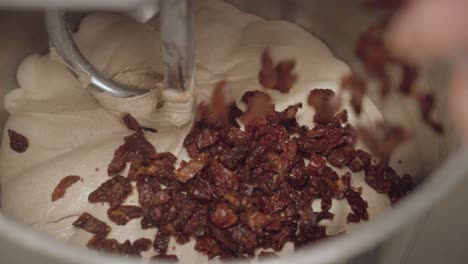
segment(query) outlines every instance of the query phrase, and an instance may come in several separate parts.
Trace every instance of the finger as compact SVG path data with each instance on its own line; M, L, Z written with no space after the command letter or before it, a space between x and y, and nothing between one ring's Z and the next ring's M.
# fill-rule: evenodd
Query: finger
M452 57L467 50L468 46L468 20L466 17L468 14L468 1L464 0L410 0L402 10L392 21L387 32L387 43L394 53L399 57L408 61L421 63L433 59L441 57Z
M452 73L448 94L449 110L451 113L452 118L461 136L464 143L468 144L468 65L463 65L461 66L457 66Z

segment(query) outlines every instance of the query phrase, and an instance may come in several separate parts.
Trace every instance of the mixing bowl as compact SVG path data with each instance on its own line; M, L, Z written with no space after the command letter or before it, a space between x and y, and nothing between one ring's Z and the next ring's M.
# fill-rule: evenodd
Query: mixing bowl
M362 263L366 261L374 262L372 251L385 241L389 241L400 230L409 224L417 222L420 216L444 195L450 192L468 170L467 153L461 147L447 113L445 95L445 87L447 67L443 65L422 68L420 87L436 93L436 106L435 117L443 122L445 130L444 135L438 135L422 122L417 108L407 100L396 95L382 101L377 92L371 90L367 95L379 109L385 120L401 124L412 132L412 138L410 143L402 147L398 152L417 183L415 190L386 213L353 230L351 234L337 237L302 248L290 256L264 261L271 262L308 263L351 262ZM314 0L254 0L230 0L229 2L241 9L268 19L288 20L301 26L323 40L337 56L345 61L354 69L358 64L353 52L354 43L360 32L367 28L381 14L364 12L357 1L330 0L326 1ZM5 215L0 214L0 255L3 263L101 263L134 263L133 259L104 255L70 245L38 233L28 227L16 222ZM30 53L46 53L48 48L48 41L42 13L25 11L0 11L0 30L2 37L0 44L0 96L2 100L0 111L0 123L3 127L8 115L3 106L3 98L8 91L16 87L16 68L23 58ZM360 257L363 253L367 258Z

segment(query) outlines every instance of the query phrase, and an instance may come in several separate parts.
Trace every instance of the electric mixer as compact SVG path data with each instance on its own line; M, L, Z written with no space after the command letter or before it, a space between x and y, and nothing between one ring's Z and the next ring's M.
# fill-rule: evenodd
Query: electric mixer
M63 59L64 58L66 57L62 55ZM96 76L98 75L93 75ZM58 52L58 49L57 50ZM86 76L86 75L85 74L85 76Z

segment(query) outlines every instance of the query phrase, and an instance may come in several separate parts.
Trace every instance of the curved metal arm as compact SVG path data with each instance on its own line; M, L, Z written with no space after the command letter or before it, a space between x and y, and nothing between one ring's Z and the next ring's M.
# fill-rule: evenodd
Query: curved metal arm
M78 74L82 74L89 77L90 83L99 90L116 97L126 97L138 95L145 93L148 90L144 90L130 87L121 84L101 75L97 69L88 62L80 52L73 40L72 35L65 21L64 12L58 9L51 9L46 11L46 24L51 44L54 46L57 52L63 59L69 68L73 70Z
M188 89L192 76L192 72L194 65L194 45L192 33L193 33L193 15L192 0L160 0L160 7L161 32L162 40L162 51L164 66L164 82L166 89L174 89L180 91L184 91Z
M172 89L180 91L186 91L191 81L194 58L194 48L192 32L193 24L193 10L191 4L191 0L161 0L161 15L162 51L164 66L164 75L165 89ZM104 76L93 66L88 62L80 52L76 45L65 21L65 11L58 9L50 9L46 11L46 23L47 29L51 43L70 69L81 75L88 77L92 85L99 90L116 97L128 97L143 94L146 90L126 86L112 80ZM152 4L142 11L146 11L139 16L144 15L144 19L150 16L157 9L155 0L146 0L147 4Z

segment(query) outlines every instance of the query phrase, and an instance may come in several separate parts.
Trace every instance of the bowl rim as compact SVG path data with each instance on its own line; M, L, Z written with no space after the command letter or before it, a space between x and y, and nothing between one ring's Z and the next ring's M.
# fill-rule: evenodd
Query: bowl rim
M338 236L298 250L293 254L279 258L265 259L264 263L282 263L286 260L295 263L326 263L345 260L374 247L397 231L400 227L419 216L426 211L452 189L462 180L468 170L468 150L462 147L449 155L447 159L417 188L389 212L365 224L359 226L346 236ZM46 256L55 260L70 263L84 263L101 264L105 263L128 264L142 262L135 259L124 258L109 254L93 252L80 247L65 243L20 224L0 213L0 235L21 248L31 251L36 254Z

